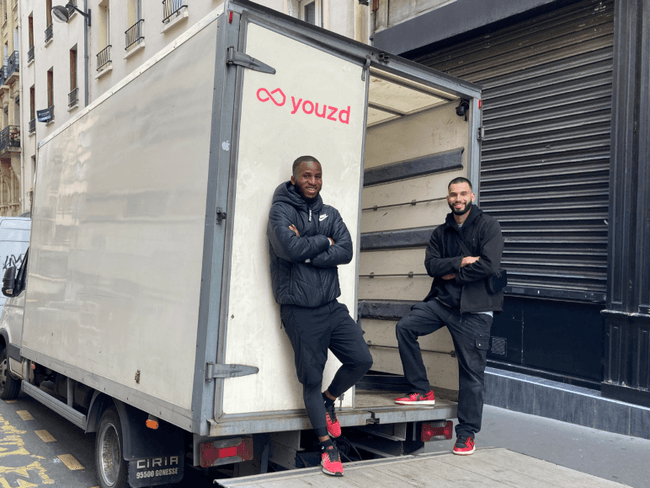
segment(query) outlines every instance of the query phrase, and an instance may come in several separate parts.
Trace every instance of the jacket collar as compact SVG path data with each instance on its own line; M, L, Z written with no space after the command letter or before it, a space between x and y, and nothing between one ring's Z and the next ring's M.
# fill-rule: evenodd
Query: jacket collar
M483 211L474 204L472 204L470 209L469 214L462 227L469 227L483 213ZM453 213L449 212L451 213L447 214L445 223L447 227L452 228L459 232L459 227L454 218Z
M289 204L300 211L308 212L310 209L314 212L320 212L324 206L320 193L317 197L311 204L308 204L297 191L294 185L289 181L282 183L276 188L274 193L272 203L284 202Z

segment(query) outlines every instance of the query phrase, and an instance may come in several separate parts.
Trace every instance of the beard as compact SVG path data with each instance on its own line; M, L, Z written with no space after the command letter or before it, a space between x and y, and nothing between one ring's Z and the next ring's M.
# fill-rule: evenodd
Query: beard
M448 205L454 215L464 215L471 209L472 203L470 200L463 208L459 209L454 208L452 205L448 203Z
M317 193L315 197L311 198L307 197L300 186L296 184L294 184L296 191L306 203L310 205L316 201L318 197L320 192Z

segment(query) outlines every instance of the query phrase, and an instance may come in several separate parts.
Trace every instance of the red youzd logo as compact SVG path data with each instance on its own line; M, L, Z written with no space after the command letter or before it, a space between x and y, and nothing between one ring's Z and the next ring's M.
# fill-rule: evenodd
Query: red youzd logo
M340 109L330 105L322 104L308 100L291 96L291 115L295 115L300 111L307 115L314 115L317 117L346 124L350 123L350 105L345 109ZM276 106L281 107L286 105L287 97L281 89L277 88L271 91L265 88L259 88L257 91L257 99L261 102L265 102L272 101Z

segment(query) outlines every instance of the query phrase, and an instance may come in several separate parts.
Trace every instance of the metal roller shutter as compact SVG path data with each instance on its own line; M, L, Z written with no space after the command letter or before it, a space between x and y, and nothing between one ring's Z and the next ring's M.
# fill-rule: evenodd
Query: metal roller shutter
M606 290L609 174L614 2L589 0L572 4L417 57L415 61L483 86L483 122L485 133L482 146L479 201L482 208L500 221L506 242L503 263L509 274L509 294L579 301L604 302Z

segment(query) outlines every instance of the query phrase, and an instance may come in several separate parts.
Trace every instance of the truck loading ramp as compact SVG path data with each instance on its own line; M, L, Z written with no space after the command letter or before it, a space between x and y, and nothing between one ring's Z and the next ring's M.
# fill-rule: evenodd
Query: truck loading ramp
M319 468L309 468L223 480L215 480L215 485L225 488L291 488L322 487L353 488L436 487L480 486L485 487L533 487L580 488L623 487L624 485L501 448L481 448L470 456L459 456L448 453L443 454L437 453L381 459L344 464L345 476L336 478L324 475Z

